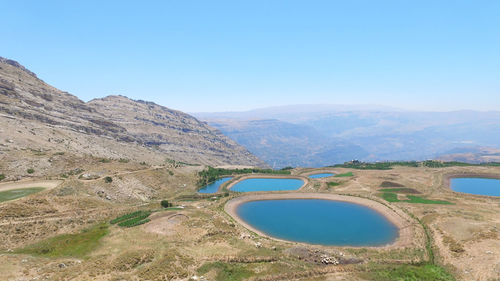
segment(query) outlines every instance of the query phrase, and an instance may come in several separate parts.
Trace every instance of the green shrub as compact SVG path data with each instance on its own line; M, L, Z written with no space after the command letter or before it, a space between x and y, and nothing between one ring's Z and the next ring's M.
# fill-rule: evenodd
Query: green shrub
M30 169L27 169L27 173L30 174L32 174L36 171L32 168L28 168Z
M113 181L112 177L108 176L107 175L104 179L105 182L107 183L111 183Z
M341 185L339 184L341 183L333 182L327 182L327 184L329 187L333 187Z
M119 161L121 163L128 163L129 161L129 159L124 158L120 158Z
M160 203L163 208L167 208L172 206L172 203L169 203L168 200L161 200L161 201Z
M0 174L0 181L5 179L6 177L4 174Z

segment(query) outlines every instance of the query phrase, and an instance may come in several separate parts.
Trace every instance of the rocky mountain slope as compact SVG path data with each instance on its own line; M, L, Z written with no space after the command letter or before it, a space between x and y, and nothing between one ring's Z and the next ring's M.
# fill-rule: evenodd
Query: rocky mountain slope
M161 163L168 159L190 163L213 165L232 165L261 166L265 164L241 146L223 135L217 130L189 115L148 102L131 100L125 97L115 96L99 99L86 103L75 96L57 89L45 83L34 74L15 61L0 57L0 151L3 161L2 165L7 165L6 157L13 152L28 149L41 152L51 151L66 152L70 154L119 159L124 158L140 162L144 161L152 164Z

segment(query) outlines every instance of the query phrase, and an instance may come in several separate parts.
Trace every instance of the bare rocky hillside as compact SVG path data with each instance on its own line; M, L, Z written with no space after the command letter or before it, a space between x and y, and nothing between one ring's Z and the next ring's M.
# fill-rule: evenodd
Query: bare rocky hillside
M34 74L15 61L0 57L0 151L2 159L2 170L15 170L17 167L5 167L9 162L9 155L21 155L24 150L36 151L40 153L57 152L106 158L125 159L140 162L144 161L153 164L163 163L167 159L191 163L213 165L237 165L260 166L265 164L241 146L223 135L217 130L189 115L148 102L131 100L125 97L113 96L85 103L75 96L57 89L45 83ZM17 160L16 165L21 165Z

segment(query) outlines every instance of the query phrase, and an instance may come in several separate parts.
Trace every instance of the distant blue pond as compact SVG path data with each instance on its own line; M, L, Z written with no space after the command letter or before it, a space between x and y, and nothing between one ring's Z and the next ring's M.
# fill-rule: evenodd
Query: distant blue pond
M495 196L500 196L500 179L478 178L452 178L451 181L451 186L450 186L453 191L466 193L478 195Z
M197 192L202 193L216 193L221 185L231 179L233 177L224 177L204 187Z
M310 178L322 178L329 177L335 175L332 173L317 173L319 174L314 174L307 176Z
M246 202L240 205L237 210L237 215L251 226L268 235L277 238L286 240L313 244L343 246L379 246L391 243L398 237L398 228L384 216L370 208L357 204L339 201L316 199L286 199L284 200L266 200Z
M243 180L235 184L231 189L232 191L243 192L268 191L274 191L295 190L299 189L304 183L304 181L299 179L273 178L252 178Z

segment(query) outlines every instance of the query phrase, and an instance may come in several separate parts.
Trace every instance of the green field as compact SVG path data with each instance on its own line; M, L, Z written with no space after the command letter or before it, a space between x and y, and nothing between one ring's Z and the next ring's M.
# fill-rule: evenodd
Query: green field
M25 188L9 190L0 192L0 202L2 202L16 199L35 193L36 193L41 191L45 189L41 187L33 187L29 188Z
M346 172L348 173L338 174L333 177L352 177L353 175L353 173L351 172Z
M79 233L73 234L65 234L59 235L25 247L16 251L18 253L37 255L49 257L75 257L80 258L84 257L99 245L99 240L108 233L108 225L103 223L102 224L98 224Z
M448 273L445 269L437 265L430 264L412 265L402 264L404 265L372 265L366 273L361 274L365 279L377 281L393 280L410 281L451 281L455 280L453 276Z
M389 202L399 202L410 203L431 204L442 204L449 205L454 203L442 200L432 200L417 196L411 195L407 195L408 200L399 200L396 193L390 192L382 192L381 197L385 200Z
M152 212L148 210L149 211L137 211L123 215L114 219L109 222L112 224L116 224L122 227L131 227L139 225L146 223L150 221L148 218L151 214Z

